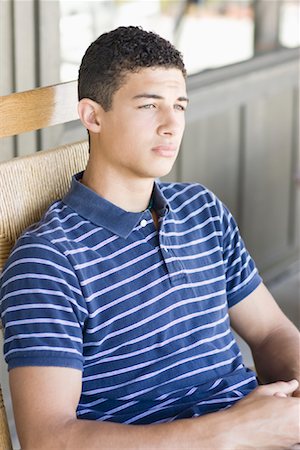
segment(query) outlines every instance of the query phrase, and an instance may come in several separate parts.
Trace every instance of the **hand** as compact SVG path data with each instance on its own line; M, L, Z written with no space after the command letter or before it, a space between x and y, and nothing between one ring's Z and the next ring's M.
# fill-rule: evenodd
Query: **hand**
M278 397L286 397L290 396L295 397L299 397L300 399L300 386L298 381L294 379L288 382L290 387L289 392L290 393L285 393L280 391L275 393L274 395ZM292 390L294 386L296 387L294 388L296 389Z
M226 412L232 415L232 426L230 429L230 448L242 450L243 449L286 449L300 442L300 425L299 421L300 403L299 398L292 397L293 393L297 391L299 384L295 379L288 382L278 382L258 387L250 394Z
M292 394L293 397L297 397L300 398L300 385L298 385L298 387Z

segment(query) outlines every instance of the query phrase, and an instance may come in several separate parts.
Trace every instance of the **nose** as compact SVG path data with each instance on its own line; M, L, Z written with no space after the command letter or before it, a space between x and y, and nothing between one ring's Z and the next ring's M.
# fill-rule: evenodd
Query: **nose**
M184 115L180 112L172 108L165 111L161 114L158 129L158 134L161 136L175 136L183 130L184 126Z

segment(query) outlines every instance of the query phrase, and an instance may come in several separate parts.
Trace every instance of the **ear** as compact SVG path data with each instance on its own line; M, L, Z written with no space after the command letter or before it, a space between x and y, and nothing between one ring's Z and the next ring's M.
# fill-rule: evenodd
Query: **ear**
M78 112L80 119L83 124L85 128L94 133L99 133L101 130L100 117L100 113L101 107L99 104L88 98L84 98L79 101L78 106Z

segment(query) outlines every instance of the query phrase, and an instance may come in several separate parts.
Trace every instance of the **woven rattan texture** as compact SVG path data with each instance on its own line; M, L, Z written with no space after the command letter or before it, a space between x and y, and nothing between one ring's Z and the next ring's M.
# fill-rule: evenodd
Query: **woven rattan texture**
M70 184L71 175L83 169L86 165L88 154L88 145L86 141L63 146L56 149L39 152L29 156L17 158L0 164L0 271L4 264L13 245L23 230L33 223L40 219L43 213L51 203L65 194Z
M85 169L88 157L88 142L81 142L63 146L56 149L36 153L30 156L18 158L0 164L0 272L15 242L24 229L39 219L50 204L64 195L68 189L72 174ZM7 421L6 412L0 387L0 450L11 450L12 448Z
M7 423L7 419L4 405L3 400L1 389L0 390L0 450L11 450L12 448L11 441L9 433L9 431Z

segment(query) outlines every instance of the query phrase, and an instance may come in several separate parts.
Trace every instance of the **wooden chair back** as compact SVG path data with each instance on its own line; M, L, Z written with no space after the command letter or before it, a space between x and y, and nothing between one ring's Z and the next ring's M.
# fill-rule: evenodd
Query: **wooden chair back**
M2 270L6 260L15 242L25 228L39 220L46 208L55 200L60 198L67 192L72 174L84 170L88 157L88 143L84 141L61 146L55 149L44 150L25 157L14 158L0 164L0 271ZM78 83L74 82L64 83L0 97L0 138L17 135L22 133L41 129L58 124L64 124L70 121L78 119L76 85ZM10 450L12 446L0 385L0 450Z

